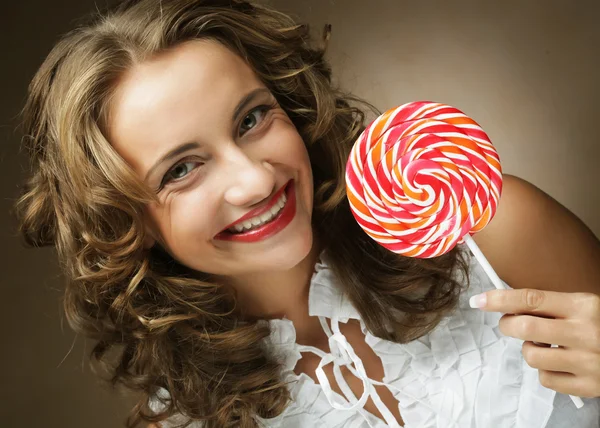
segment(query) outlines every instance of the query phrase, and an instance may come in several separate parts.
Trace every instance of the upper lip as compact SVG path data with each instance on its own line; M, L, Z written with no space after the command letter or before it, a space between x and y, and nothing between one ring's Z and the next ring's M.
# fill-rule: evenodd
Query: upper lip
M289 181L285 185L280 188L271 198L270 200L261 207L256 208L250 211L240 218L234 222L225 227L222 231L224 231L244 221L257 216L264 214L272 208L286 188Z

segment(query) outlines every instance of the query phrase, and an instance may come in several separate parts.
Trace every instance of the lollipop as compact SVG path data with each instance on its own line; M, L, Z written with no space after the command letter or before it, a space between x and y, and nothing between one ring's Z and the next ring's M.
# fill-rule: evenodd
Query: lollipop
M486 134L476 122L457 109L443 104L427 102L413 102L387 111L368 126L354 145L346 169L347 193L353 215L365 232L387 249L406 256L426 258L439 256L448 252L465 237L482 229L487 225L495 213L502 187L501 167L498 155Z
M487 135L476 122L454 107L434 102L412 102L389 110L372 122L359 137L352 149L346 167L346 190L352 214L363 230L377 242L391 251L409 257L429 258L443 255L460 243L466 243L498 290L506 288L471 236L485 227L495 215L502 188L502 175L499 157ZM579 409L584 404L579 397L570 396Z

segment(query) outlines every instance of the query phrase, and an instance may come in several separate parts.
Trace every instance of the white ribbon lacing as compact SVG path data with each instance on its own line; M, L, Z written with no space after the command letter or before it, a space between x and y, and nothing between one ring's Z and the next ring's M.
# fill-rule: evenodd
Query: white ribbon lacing
M385 404L383 403L376 390L374 385L383 385L417 401L432 410L435 414L439 415L438 411L425 402L389 384L371 379L367 375L362 362L339 328L338 318L334 315L331 319L332 332L327 323L325 317L319 316L320 323L328 338L330 353L326 353L322 350L313 346L297 344L298 350L302 352L312 352L322 358L316 370L316 375L327 399L333 408L348 411L358 411L368 423L369 427L374 428L370 421L369 414L363 407L370 396L383 417L388 426L394 428L402 428ZM362 380L363 386L363 392L360 398L356 397L346 382L340 370L340 366L345 366L358 378ZM333 363L334 376L347 401L344 405L336 401L335 394L323 369L329 362ZM459 428L454 418L449 422ZM460 415L465 403L461 403L460 411L456 414Z

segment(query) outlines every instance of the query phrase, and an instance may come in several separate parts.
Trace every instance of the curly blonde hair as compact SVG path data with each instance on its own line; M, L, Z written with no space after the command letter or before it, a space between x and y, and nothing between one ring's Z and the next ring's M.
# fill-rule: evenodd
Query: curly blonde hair
M220 42L244 59L269 89L295 125L307 147L313 171L314 191L313 227L342 286L374 335L402 344L428 333L456 306L462 285L454 277L458 269L467 272L466 262L456 250L434 260L411 259L391 253L371 240L352 218L345 192L345 166L352 144L364 129L365 113L355 103L380 113L374 106L333 86L330 67L324 57L331 27L325 26L323 46L311 46L308 26L295 23L291 17L263 5L235 0L143 0L123 2L92 18L61 38L46 58L30 84L23 113L24 143L31 160L31 173L15 206L22 236L29 246L54 246L66 280L64 302L65 313L72 329L96 340L91 359L105 363L109 349L119 350L117 362L110 367L112 385L121 384L142 395L125 423L130 428L142 421L159 422L178 412L209 427L256 427L256 415L266 419L279 415L291 400L287 387L280 379L280 366L260 342L270 333L267 324L241 318L235 297L208 275L179 264L158 246L145 250L144 205L156 201L156 196L113 149L104 132L109 102L120 76L132 66L188 40L208 38ZM171 394L162 412L154 413L147 402L163 387Z

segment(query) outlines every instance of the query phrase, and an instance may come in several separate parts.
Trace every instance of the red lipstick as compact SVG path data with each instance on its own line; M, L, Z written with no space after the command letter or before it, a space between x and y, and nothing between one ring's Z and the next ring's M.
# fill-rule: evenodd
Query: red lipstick
M249 219L263 214L270 210L277 201L291 181L290 179L287 184L280 189L273 195L271 199L265 206L256 208L250 211L240 218L234 222L225 227L223 230L224 231L244 221Z
M230 241L245 242L256 242L267 238L277 233L282 230L292 221L295 216L296 210L296 200L294 180L290 180L287 185L275 194L267 206L251 211L216 235L215 239ZM269 210L278 199L284 190L286 193L286 203L277 216L267 223L255 229L240 233L231 233L227 229L240 222L261 214Z

